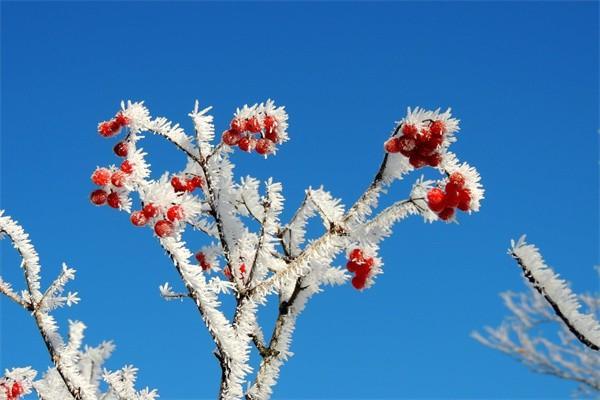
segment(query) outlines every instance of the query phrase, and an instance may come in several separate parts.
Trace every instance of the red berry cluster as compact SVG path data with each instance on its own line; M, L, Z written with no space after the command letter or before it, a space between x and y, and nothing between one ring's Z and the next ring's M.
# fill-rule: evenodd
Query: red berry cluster
M223 133L222 138L223 143L229 146L237 146L242 150L248 152L254 150L259 154L263 155L270 154L275 150L275 144L279 142L279 138L277 132L277 128L278 124L276 119L272 116L267 115L261 123L257 117L253 116L242 121L238 118L231 119L230 128ZM259 138L255 138L254 135L260 135Z
M437 188L431 189L427 194L427 200L429 208L437 214L439 218L446 221L451 219L455 213L455 208L465 211L470 210L471 200L471 193L469 189L465 187L465 179L463 175L458 172L454 172L450 176L444 190Z
M207 261L206 256L202 251L200 251L195 254L195 257L204 272L211 269L211 264Z
M104 188L95 190L90 195L90 199L93 204L100 205L108 204L110 207L117 208L121 206L118 189L123 187L129 177L134 171L134 165L128 160L124 160L121 164L118 170L105 168L99 168L94 171L91 178L93 183ZM129 118L119 112L114 118L108 121L101 122L98 126L98 131L102 137L111 137L119 133L122 127L127 126L130 122ZM120 157L127 157L129 151L128 144L125 140L116 144L113 149L114 153Z
M356 248L351 251L349 255L349 259L346 266L349 272L356 273L351 282L354 287L359 290L364 288L366 284L367 279L374 265L374 257L366 257L363 252L360 248Z
M439 165L442 159L440 151L440 147L443 141L446 128L443 121L437 120L430 122L429 126L420 130L413 124L404 123L401 130L402 135L393 137L385 143L385 150L389 153L400 153L409 158L410 164L415 168L420 168L426 165L435 167Z
M108 121L101 122L98 126L98 131L101 136L106 137L111 137L119 133L122 127L127 126L130 122L128 118L121 113L118 113L114 118Z
M134 171L134 166L129 160L125 160L121 165L119 170L111 170L107 168L98 168L92 173L91 180L95 185L104 187L102 189L98 189L93 191L90 196L90 199L92 203L99 206L106 204L113 208L118 208L120 205L120 200L117 192L107 187L111 185L115 188L119 188L123 187L126 180Z
M24 394L25 390L24 389L21 385L20 383L15 381L12 385L11 385L7 383L0 383L0 387L4 390L5 394L7 400L18 400L22 394Z
M140 210L132 212L130 218L133 225L140 227L147 225L154 218L154 230L157 236L162 238L173 235L176 222L184 220L185 216L182 206L175 203L165 210L167 211L162 210L157 206L149 202ZM171 180L171 185L174 191L179 193L188 192L192 192L197 188L201 188L204 182L200 176L194 175L190 175L185 177L174 176Z
M188 178L175 176L171 180L171 184L173 188L176 192L193 192L197 188L201 188L204 183L201 177L196 175L194 175Z
M154 229L155 232L160 238L172 235L174 231L174 223L183 220L185 216L183 209L180 205L173 205L164 212L158 207L151 203L145 205L142 209L131 213L130 220L132 224L139 227L144 226L155 218Z

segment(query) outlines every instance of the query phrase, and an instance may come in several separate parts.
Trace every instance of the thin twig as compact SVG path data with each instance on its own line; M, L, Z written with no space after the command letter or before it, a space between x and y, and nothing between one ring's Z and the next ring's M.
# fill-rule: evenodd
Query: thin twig
M243 191L242 191L241 195L242 203L248 212L251 217L259 223L261 223L261 219L251 210L244 196Z
M10 288L5 288L4 286L0 285L0 293L2 293L25 309L31 311L33 308L31 304L21 297L16 293L11 290L7 290ZM0 283L2 283L1 279Z

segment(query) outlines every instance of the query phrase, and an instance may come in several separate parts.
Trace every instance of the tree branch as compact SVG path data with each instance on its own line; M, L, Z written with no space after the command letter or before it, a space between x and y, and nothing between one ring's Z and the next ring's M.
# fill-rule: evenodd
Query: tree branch
M21 304L27 311L33 311L34 320L47 349L51 359L66 387L75 400L83 400L82 389L73 384L71 379L62 362L60 355L54 346L48 334L44 329L43 312L41 311L40 304L29 303ZM11 241L21 257L23 261L23 268L26 280L27 288L31 301L34 302L34 279L31 275L30 268L20 242L14 238L12 230L2 226L0 232L6 235ZM8 224L15 226L13 227L21 233L22 228L9 218L5 217ZM31 244L27 240L26 244L37 257L37 253Z
M550 296L542 283L538 281L530 269L519 255L513 250L509 253L516 261L521 268L525 277L532 285L539 294L542 295L555 312L556 314L563 322L569 330L579 341L588 347L593 350L599 351L600 347L589 339L565 314L559 304Z
M0 276L0 293L2 293L25 309L30 311L33 309L32 305L16 293L12 289L8 283L3 281Z

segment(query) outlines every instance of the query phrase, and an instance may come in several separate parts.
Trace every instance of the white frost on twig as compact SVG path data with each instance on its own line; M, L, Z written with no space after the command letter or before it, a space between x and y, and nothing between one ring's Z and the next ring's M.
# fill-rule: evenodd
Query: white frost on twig
M582 343L595 350L600 350L600 324L592 314L583 314L579 312L581 306L576 296L568 286L567 282L561 279L544 261L537 247L524 241L526 236L522 236L516 243L512 240L509 252L517 261L523 270L525 276L533 286L549 303L554 309L557 314Z
M33 381L37 372L29 367L6 372L4 377L0 379L0 388L10 389L11 397L7 400L13 400L24 394L30 394L32 387L41 399L57 399L98 400L108 398L99 389L100 368L115 347L109 342L105 342L96 348L81 348L83 342L85 325L77 321L69 321L69 333L66 342L60 334L56 320L50 313L54 309L75 304L79 301L77 294L69 292L66 296L62 296L66 284L75 277L75 270L63 264L61 272L42 295L40 288L40 268L38 255L23 228L0 210L0 231L4 237L8 237L23 259L21 265L24 270L27 284L27 290L19 303L24 309L31 313L49 352L54 366L49 369L39 381ZM0 279L0 291L11 298L16 296L10 285ZM0 389L0 400L4 400L8 391ZM151 399L151 397L138 397L142 399ZM130 399L128 396L121 399ZM17 396L11 395L17 392Z

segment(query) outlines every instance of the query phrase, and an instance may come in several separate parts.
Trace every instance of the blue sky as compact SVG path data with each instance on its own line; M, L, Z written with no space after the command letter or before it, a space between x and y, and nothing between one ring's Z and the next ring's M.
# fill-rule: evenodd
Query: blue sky
M113 162L110 143L95 134L96 123L113 115L121 99L145 100L151 111L190 126L187 116L195 99L213 105L218 131L224 129L236 106L272 98L288 107L291 139L276 156L265 161L241 153L234 156L239 173L283 181L289 216L300 201L305 187L323 185L348 205L364 190L379 164L383 139L408 106L452 107L463 127L453 151L480 170L488 195L479 214L460 217L460 225L426 224L417 219L407 220L381 248L387 269L374 288L361 294L346 285L316 296L301 316L292 350L297 354L283 369L276 398L567 398L575 385L529 372L524 366L473 341L468 332L487 324L497 325L505 314L498 292L524 289L519 273L505 252L510 240L524 233L541 247L548 261L581 292L600 288L592 266L598 263L598 2L416 3L136 3L2 2L1 53L1 205L28 229L41 255L46 280L58 273L62 260L79 269L71 289L79 291L83 303L58 314L64 327L67 319L81 319L88 325L87 344L113 338L118 347L107 367L115 369L129 362L141 368L139 383L158 388L163 399L214 398L219 375L208 336L192 304L167 303L158 296L158 285L167 280L177 283L174 270L147 230L136 230L123 214L89 205L90 173L97 166ZM0 368L30 364L43 372L50 361L29 315L3 298L1 304ZM150 138L147 147L163 152L150 158L157 171L182 168L183 159L167 145ZM2 275L13 282L22 280L14 255L2 244ZM390 191L390 199L404 196L413 176Z

